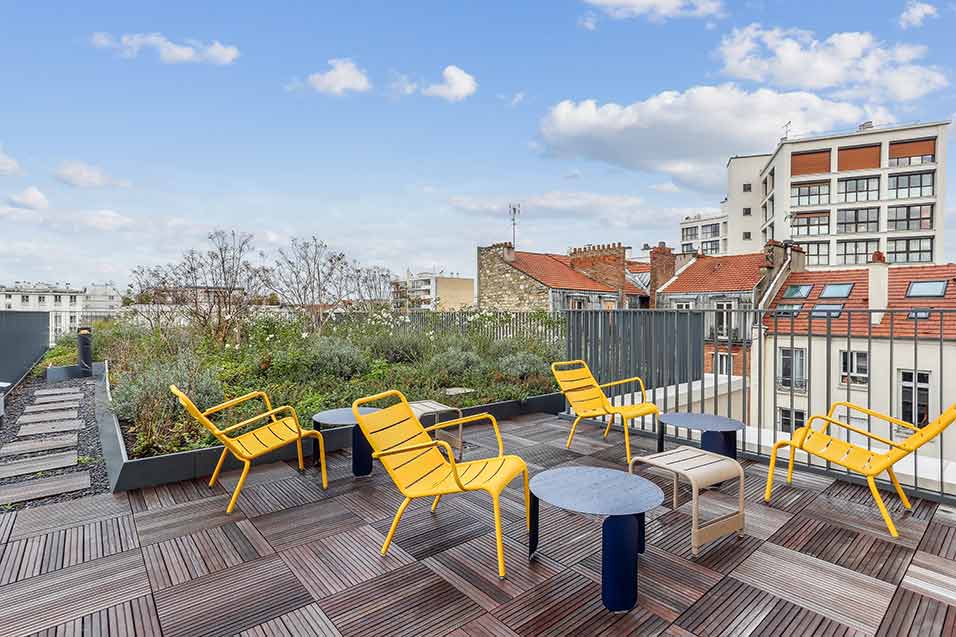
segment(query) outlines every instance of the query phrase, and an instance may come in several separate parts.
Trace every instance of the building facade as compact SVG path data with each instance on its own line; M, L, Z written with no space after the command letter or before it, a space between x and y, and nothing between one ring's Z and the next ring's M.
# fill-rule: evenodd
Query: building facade
M723 205L727 228L705 246L693 246L710 254L738 254L751 251L771 240L797 242L804 248L809 268L844 267L868 263L874 252L883 252L891 264L943 263L946 144L949 121L875 128L868 121L852 132L782 139L773 154L735 157L728 161L727 199ZM681 223L682 238L687 229L694 223L688 219ZM697 225L709 224L712 235L714 220L706 219Z
M469 307L475 304L474 279L470 278L427 272L415 274L408 272L404 278L392 280L392 299L394 307L401 311L425 310L434 311L452 311Z
M0 309L7 311L17 311L48 312L50 319L49 329L51 345L62 335L79 327L86 305L86 293L84 289L73 288L68 284L56 283L52 284L42 283L16 282L12 285L0 287Z

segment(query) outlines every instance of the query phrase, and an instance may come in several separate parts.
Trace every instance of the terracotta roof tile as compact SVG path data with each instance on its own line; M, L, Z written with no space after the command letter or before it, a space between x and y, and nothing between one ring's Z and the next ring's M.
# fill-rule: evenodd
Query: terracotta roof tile
M662 290L663 294L745 291L751 291L762 278L761 267L766 265L766 256L762 252L738 255L718 256L701 255L681 272L675 280Z
M570 264L570 259L567 255L515 251L515 259L510 265L534 278L550 288L615 293L617 289L588 277L583 273L572 268ZM647 295L646 291L630 282L625 282L624 289L624 294L641 295Z
M650 272L651 268L651 264L646 262L632 261L626 261L626 267L627 271L633 273L643 273Z

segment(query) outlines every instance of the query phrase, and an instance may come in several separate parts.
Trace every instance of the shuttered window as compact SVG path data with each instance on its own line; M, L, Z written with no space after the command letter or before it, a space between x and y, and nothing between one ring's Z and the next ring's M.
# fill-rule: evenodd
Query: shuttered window
M809 174L826 173L830 172L830 150L826 150L804 153L796 153L791 155L791 176Z
M838 152L838 171L844 171L880 168L880 145L871 145L871 146L847 148L840 148Z

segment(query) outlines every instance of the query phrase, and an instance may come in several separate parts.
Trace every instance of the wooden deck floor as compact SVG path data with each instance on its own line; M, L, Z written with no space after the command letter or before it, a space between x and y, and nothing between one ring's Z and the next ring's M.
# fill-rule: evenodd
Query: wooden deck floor
M730 635L956 635L956 515L930 502L915 501L913 513L903 513L898 499L885 493L901 534L897 541L889 537L864 488L798 472L792 487L781 483L770 506L761 502L766 466L747 465L748 528L745 537L717 541L695 558L689 553L689 507L657 509L648 516L648 551L640 559L638 607L624 615L609 614L600 602L600 520L567 513L542 503L539 557L529 564L519 483L506 492L502 507L508 579L497 580L491 502L481 493L447 497L434 515L426 502L414 502L404 517L388 558L377 553L400 498L379 466L370 478L353 479L347 453L330 456L330 489L321 491L314 468L302 474L283 462L253 471L234 514L226 515L227 491L197 481L115 495L105 495L0 515L0 635L370 635L665 635L676 637ZM502 424L506 450L524 456L533 472L568 463L624 468L623 443L617 431L604 443L597 428L583 426L570 451L563 447L569 423L546 416L531 416ZM469 457L491 454L496 446L490 430L471 429ZM733 503L733 484L706 495L706 511L716 514ZM223 487L231 489L237 477L226 475ZM671 488L662 480L666 503Z

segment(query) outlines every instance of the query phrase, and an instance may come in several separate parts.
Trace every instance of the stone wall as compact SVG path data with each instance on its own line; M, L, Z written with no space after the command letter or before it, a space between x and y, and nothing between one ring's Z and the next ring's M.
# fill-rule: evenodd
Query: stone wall
M478 246L477 252L478 291L477 298L478 305L481 309L510 311L550 310L549 289L540 282L515 268L508 262L514 259L514 250L510 243L500 243L485 247Z
M572 249L569 255L571 267L576 270L597 281L609 286L618 292L619 298L622 294L625 282L626 254L627 249L620 243L613 244L593 245Z

